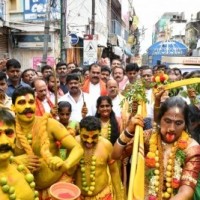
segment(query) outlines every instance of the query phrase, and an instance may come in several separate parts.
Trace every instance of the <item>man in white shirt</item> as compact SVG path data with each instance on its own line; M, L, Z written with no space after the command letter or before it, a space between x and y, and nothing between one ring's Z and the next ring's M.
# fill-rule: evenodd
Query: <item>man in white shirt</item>
M91 99L91 101L89 101L93 104L93 108L92 113L94 116L96 112L96 102L99 96L107 95L106 86L106 85L101 79L101 67L99 65L95 64L91 64L89 67L89 79L85 80L85 81L82 87L82 91L89 94Z
M68 101L72 106L72 110L70 118L70 120L78 121L78 122L83 118L83 114L86 114L86 113L82 113L84 107L86 106L87 108L87 115L92 115L92 105L90 97L87 93L82 92L80 88L81 86L80 79L79 81L79 76L76 74L68 74L66 81L67 86L69 91L63 96L59 99L59 103L61 101Z
M42 79L39 78L34 80L34 85L36 93L36 116L43 116L44 113L52 113L52 115L56 115L56 108L54 104L47 95L47 87L46 82Z
M112 79L111 79L109 80L108 81L106 85L107 87L107 95L112 99L112 103L113 105L112 109L115 113L116 117L121 118L122 120L123 126L123 128L125 124L126 125L129 115L128 111L129 109L129 107L128 102L125 101L123 105L124 106L121 106L121 102L124 98L124 97L119 91L119 86L116 80Z

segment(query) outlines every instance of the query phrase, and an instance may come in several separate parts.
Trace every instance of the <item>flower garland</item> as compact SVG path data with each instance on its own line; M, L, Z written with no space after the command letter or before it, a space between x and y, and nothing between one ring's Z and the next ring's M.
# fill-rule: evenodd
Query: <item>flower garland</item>
M163 152L162 142L161 141L160 134L158 134L154 126L154 130L150 139L149 144L150 144L149 151L145 159L146 166L149 168L147 172L147 174L149 181L148 195L148 200L160 200L164 198L168 199L168 198L172 197L176 189L179 188L180 184L181 175L182 171L182 167L184 163L186 156L185 152L183 150L187 148L188 144L189 135L184 131L182 133L180 137L176 143L175 141L171 148L171 152L168 159L166 167L166 169L164 169L163 160L164 159Z

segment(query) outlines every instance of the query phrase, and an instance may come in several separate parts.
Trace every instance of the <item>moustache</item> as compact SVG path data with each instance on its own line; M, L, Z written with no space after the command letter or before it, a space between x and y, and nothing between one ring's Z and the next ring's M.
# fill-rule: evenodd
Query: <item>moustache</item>
M0 144L0 153L8 152L9 151L13 151L12 147L10 145L6 144L2 144L1 146Z
M92 77L94 79L99 79L99 77L94 77L96 76Z
M78 89L78 87L73 87L70 89Z
M22 112L18 114L23 115L29 113L34 113L34 111L32 110L33 109L27 108Z
M121 78L120 76L116 76L116 79Z

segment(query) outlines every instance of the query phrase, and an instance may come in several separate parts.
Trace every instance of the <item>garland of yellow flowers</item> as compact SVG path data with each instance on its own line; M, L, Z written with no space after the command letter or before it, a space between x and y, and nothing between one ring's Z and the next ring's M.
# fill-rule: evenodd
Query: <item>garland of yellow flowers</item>
M174 192L175 189L179 188L182 170L182 165L185 159L185 153L183 150L187 148L188 144L189 135L184 131L182 133L180 137L177 142L174 142L173 146L172 146L168 161L167 162L166 171L164 171L163 158L163 151L161 139L160 135L155 128L154 124L153 132L149 141L150 146L149 147L149 151L147 154L145 161L146 165L149 169L147 174L150 178L149 182L148 199L149 200L161 200L164 198L168 199L173 196ZM164 175L166 180L165 187L163 183L164 183Z

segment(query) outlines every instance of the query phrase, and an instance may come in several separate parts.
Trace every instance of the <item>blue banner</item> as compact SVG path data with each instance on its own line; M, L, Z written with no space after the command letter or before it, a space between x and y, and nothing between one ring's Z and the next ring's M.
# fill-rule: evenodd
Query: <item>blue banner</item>
M27 21L44 21L45 19L47 4L47 0L24 0L24 20ZM51 11L51 15L50 16L52 21L60 19L60 0L52 0L50 1Z

